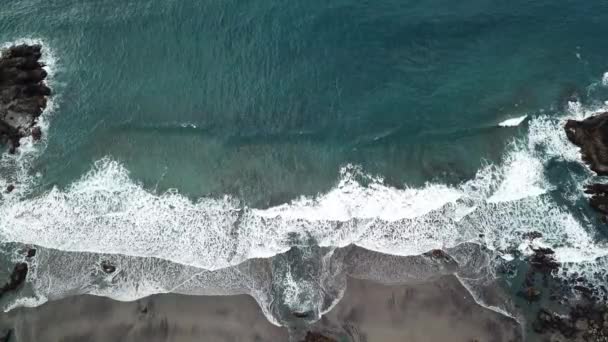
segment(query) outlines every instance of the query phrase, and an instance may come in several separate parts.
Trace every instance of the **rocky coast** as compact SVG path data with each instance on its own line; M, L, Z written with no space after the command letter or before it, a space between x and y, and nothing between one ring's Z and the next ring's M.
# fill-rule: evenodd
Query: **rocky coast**
M9 47L1 52L0 59L0 144L8 146L9 153L15 153L19 146L21 138L31 135L34 140L41 140L42 132L38 124L38 119L47 105L48 98L51 94L51 89L44 83L47 76L44 63L41 62L42 52L42 46L21 44Z

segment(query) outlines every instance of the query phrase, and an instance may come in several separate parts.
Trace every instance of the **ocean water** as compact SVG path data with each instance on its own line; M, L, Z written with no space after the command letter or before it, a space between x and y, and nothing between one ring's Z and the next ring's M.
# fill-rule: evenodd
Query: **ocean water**
M606 230L586 203L582 186L596 177L582 165L577 149L569 144L561 127L566 118L582 118L608 107L608 44L608 2L552 1L388 1L199 1L0 1L0 45L24 41L42 43L54 94L43 118L44 142L34 145L28 141L18 156L4 155L0 162L0 186L15 184L17 190L0 198L0 275L22 256L25 244L39 248L24 290L1 301L5 310L86 292L128 301L155 293L223 294L250 293L273 324L291 324L282 312L315 312L308 317L317 319L340 299L347 275L394 284L455 272L481 303L513 316L519 315L510 298L487 296L486 287L510 281L497 274L497 268L530 252L530 244L520 234L538 230L545 236L537 243L555 249L557 259L568 266L561 276L596 273L607 262ZM451 260L439 262L420 255L438 247L447 251ZM115 275L104 274L98 265L107 260L119 267Z

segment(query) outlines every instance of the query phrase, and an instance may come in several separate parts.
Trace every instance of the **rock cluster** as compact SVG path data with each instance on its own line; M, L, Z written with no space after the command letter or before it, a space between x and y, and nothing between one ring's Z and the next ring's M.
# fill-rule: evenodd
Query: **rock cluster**
M538 301L541 297L541 293L536 284L537 274L542 277L545 287L547 285L549 276L558 271L560 264L554 259L554 251L549 248L536 247L538 248L532 248L533 254L527 258L530 266L525 276L522 288L518 294L529 302L533 302ZM523 235L523 238L532 241L543 236L541 233L532 231Z
M604 112L585 119L581 121L573 120L568 120L564 127L567 136L569 140L580 148L583 161L595 172L601 176L608 175L608 112ZM602 220L608 223L608 184L601 184L597 183L588 185L585 190L586 193L591 195L590 203L593 208L602 214Z
M608 299L608 291L604 285L596 286L577 273L573 273L569 279L563 281L557 291L567 295L562 298L570 297L574 293L578 299L575 303L568 299L563 302L570 304L570 312L566 315L560 315L545 309L540 309L532 326L535 332L553 336L555 341L608 341L608 307L605 303ZM608 111L580 121L568 120L564 128L569 140L580 148L583 161L595 172L599 175L608 175ZM585 193L591 195L590 202L591 207L602 214L603 222L608 222L608 184L595 183L585 186ZM531 269L544 274L551 274L557 271L560 265L553 259L553 251L549 249L537 249L530 259ZM597 272L592 275L587 275L597 280L608 280L605 272ZM550 298L554 299L560 297L554 293ZM532 239L539 237L535 235Z
M556 314L544 309L540 310L532 326L535 332L545 334L552 333L556 335L558 334L566 338L570 341L589 341L600 342L604 341L608 342L608 309L604 306L595 305L591 303L577 305L571 308L569 315L565 316Z
M606 223L608 220L608 184L602 184L597 183L593 184L590 184L585 187L585 193L591 195L590 202L591 207L597 211L602 214L602 221Z
M38 118L42 113L47 104L47 99L51 92L50 88L45 85L44 81L48 75L40 61L42 54L40 45L24 45L11 46L3 52L0 58L0 143L9 145L9 152L14 153L19 146L19 139L30 134L36 140L41 139L41 130L36 125Z

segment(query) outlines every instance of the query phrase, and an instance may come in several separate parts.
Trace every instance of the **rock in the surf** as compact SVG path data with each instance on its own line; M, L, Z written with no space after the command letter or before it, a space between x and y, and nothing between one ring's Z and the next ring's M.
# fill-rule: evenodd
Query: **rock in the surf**
M568 120L564 128L568 138L572 143L580 147L582 158L589 166L594 171L599 175L608 175L608 111L600 114L590 117L581 121L573 120Z
M0 59L0 144L8 144L9 152L14 153L19 146L19 140L23 137L31 134L35 140L39 140L41 136L40 128L36 126L37 121L47 104L47 97L51 95L51 89L43 83L48 75L44 68L44 64L40 62L42 54L40 45L29 45L23 44L10 47L2 51Z
M537 334L551 335L556 340L581 341L608 341L608 307L594 303L581 303L572 307L568 315L559 315L550 311L545 309L541 309L538 314L536 319L533 323L533 328Z
M25 280L28 272L28 267L27 263L19 263L15 265L15 266L10 276L8 282L4 286L0 288L0 298L5 294L11 291L17 290L21 286Z
M26 256L27 258L31 258L35 257L37 250L33 248L28 248L28 250L26 252Z
M115 272L116 270L116 266L112 265L111 263L107 261L103 261L101 264L102 269L105 273L110 274Z
M564 128L568 138L571 142L580 147L583 161L595 172L599 175L608 175L608 111L580 121L574 120L568 120ZM585 189L586 193L591 195L590 202L591 207L602 214L602 220L608 223L608 184L589 184Z
M585 186L585 193L591 195L589 200L591 207L597 211L602 214L602 219L604 222L608 222L608 184L595 183Z

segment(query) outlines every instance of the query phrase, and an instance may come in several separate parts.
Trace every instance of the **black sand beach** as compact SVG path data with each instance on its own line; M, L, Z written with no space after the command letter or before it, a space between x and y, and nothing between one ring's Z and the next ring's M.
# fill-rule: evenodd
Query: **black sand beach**
M20 308L0 315L1 329L12 329L11 341L27 342L84 341L136 341L140 342L167 341L177 342L206 341L301 341L308 332L318 333L335 341L371 342L464 341L522 341L521 329L518 323L497 313L479 306L454 277L448 276L434 282L413 285L391 286L378 284L363 280L349 279L347 291L341 301L318 322L300 331L289 332L268 322L253 299L248 296L207 296L157 295L135 302L120 302L93 296L79 296L47 303L37 308Z

